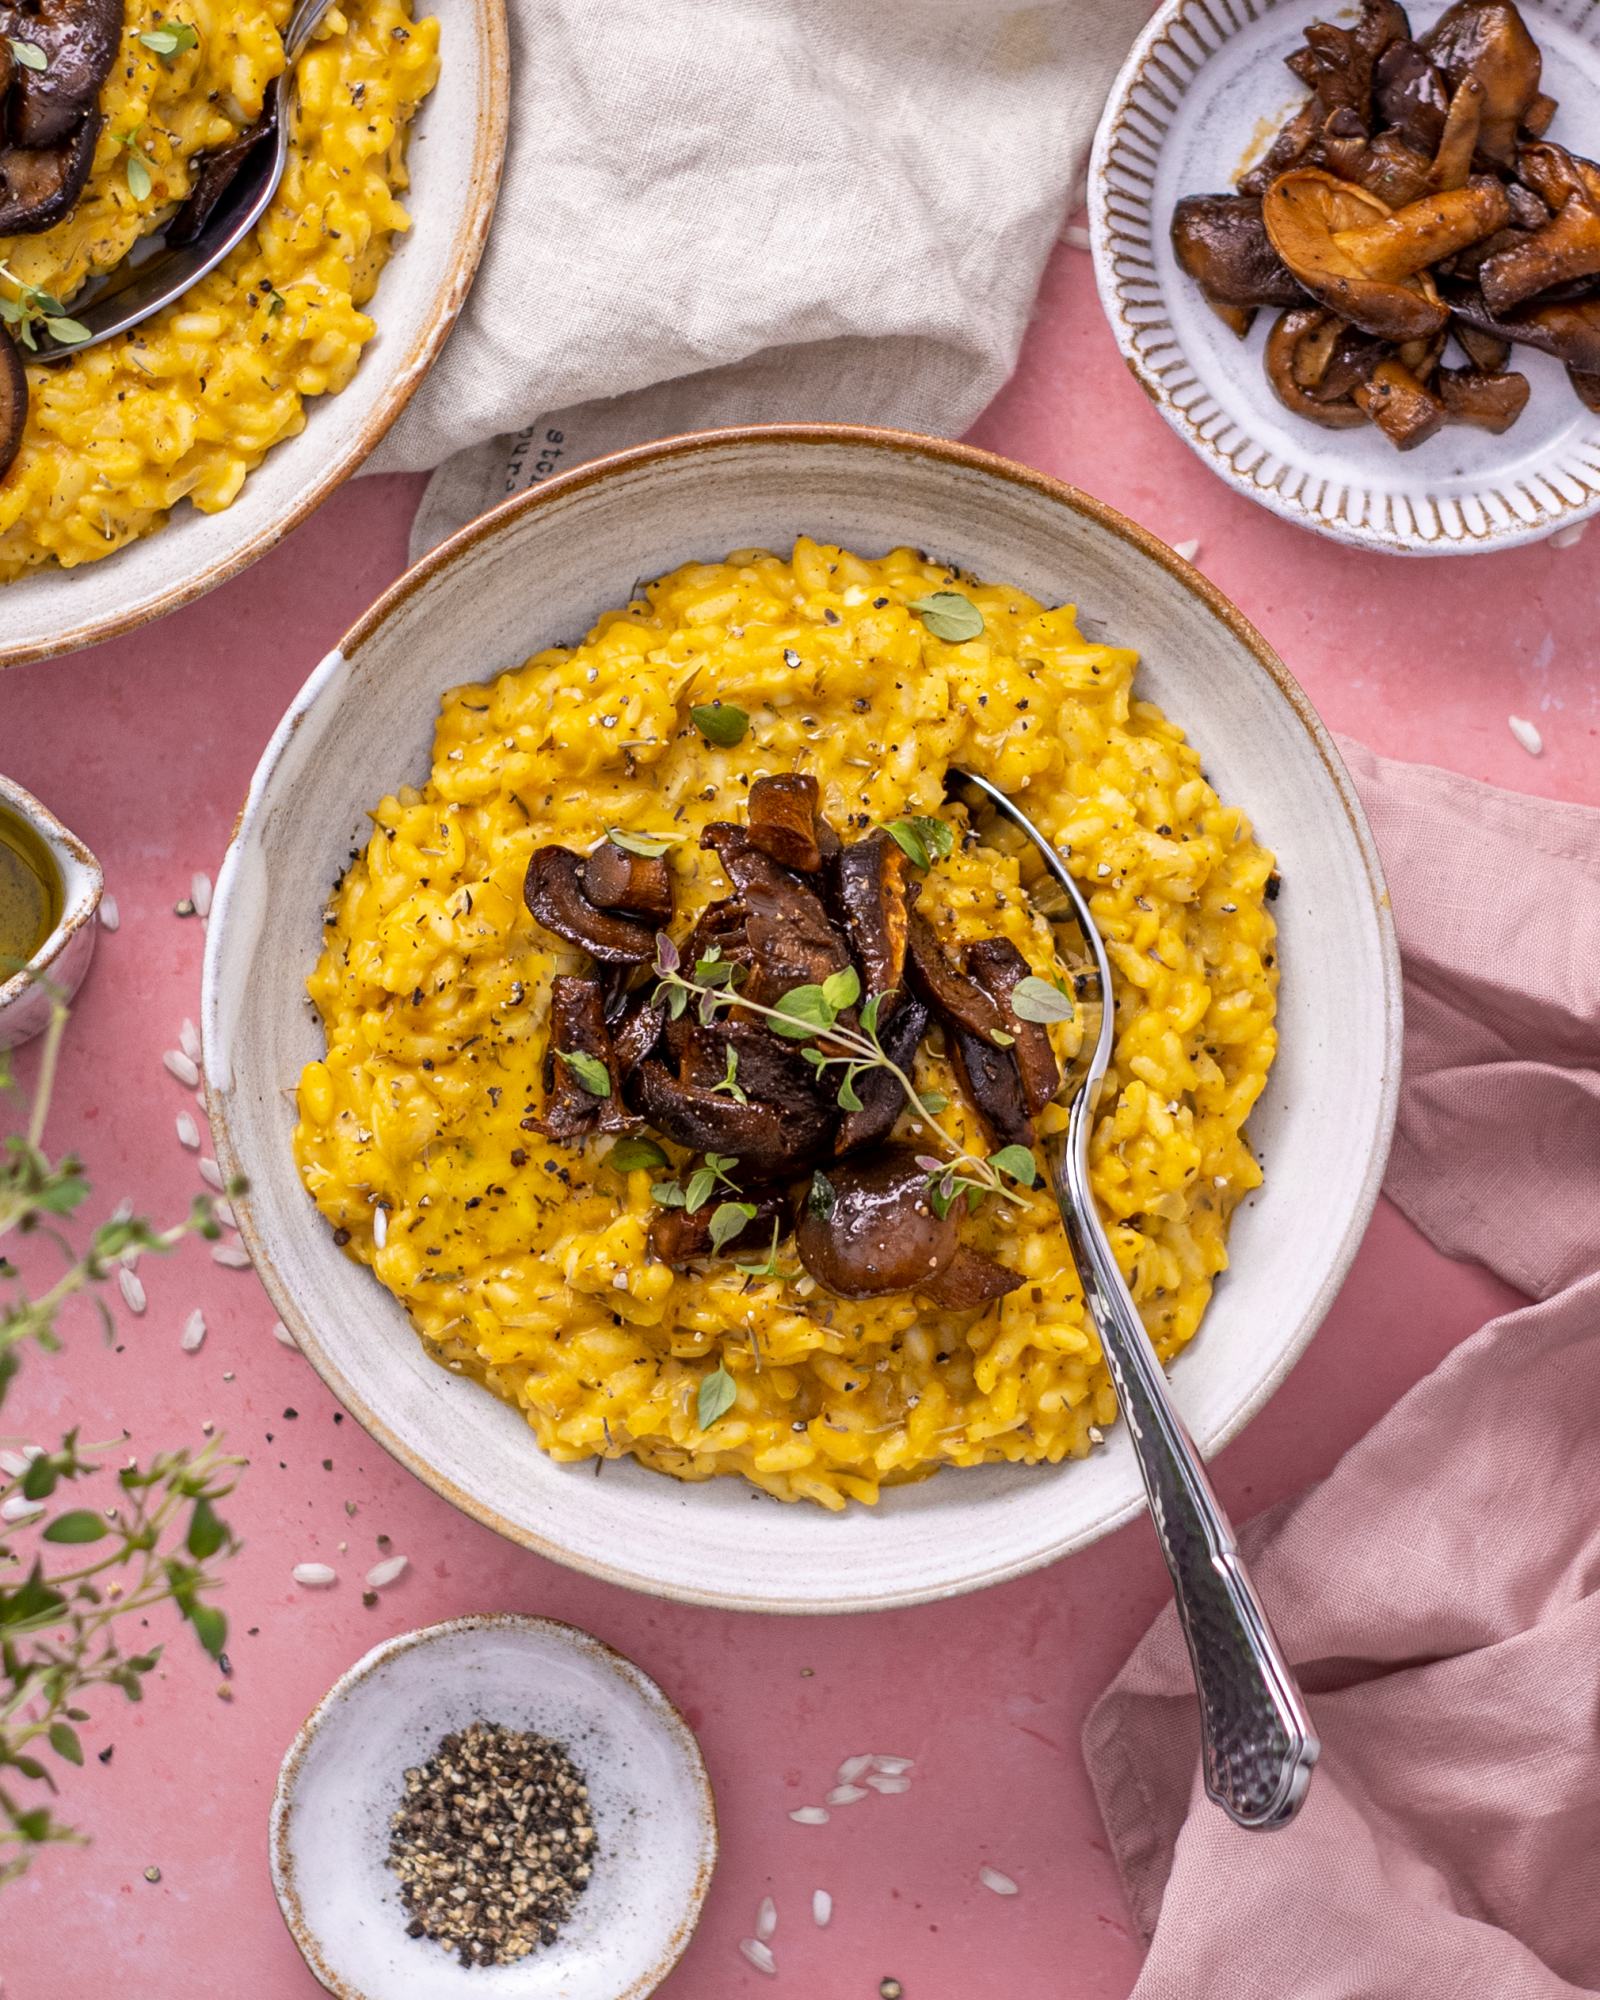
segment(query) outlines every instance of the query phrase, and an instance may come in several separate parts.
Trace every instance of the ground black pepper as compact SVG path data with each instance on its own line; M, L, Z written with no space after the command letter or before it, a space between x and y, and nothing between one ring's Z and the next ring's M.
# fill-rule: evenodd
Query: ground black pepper
M553 1941L589 1882L597 1847L586 1782L561 1744L478 1719L463 1732L446 1735L429 1762L405 1772L405 1800L392 1817L388 1864L399 1878L411 1937L431 1937L453 1951L464 1966L510 1963Z

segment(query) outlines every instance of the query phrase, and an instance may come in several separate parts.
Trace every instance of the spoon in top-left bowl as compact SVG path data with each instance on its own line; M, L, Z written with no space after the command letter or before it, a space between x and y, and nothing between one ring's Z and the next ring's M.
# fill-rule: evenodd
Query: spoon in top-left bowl
M282 75L270 86L260 121L204 164L193 192L162 235L149 240L161 246L138 261L128 260L71 303L71 318L88 336L62 342L40 327L29 361L62 361L128 332L172 304L221 263L250 233L270 205L286 171L290 122L288 98L297 64L334 0L302 0L284 35L285 66Z

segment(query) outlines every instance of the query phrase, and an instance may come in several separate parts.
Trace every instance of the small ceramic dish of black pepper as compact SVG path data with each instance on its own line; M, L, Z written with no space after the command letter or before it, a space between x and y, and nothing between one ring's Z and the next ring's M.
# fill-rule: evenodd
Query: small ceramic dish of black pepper
M593 1637L556 1621L502 1613L457 1619L387 1640L336 1681L299 1732L282 1765L271 1816L271 1869L284 1920L314 1975L341 2000L643 2000L668 1975L692 1936L717 1857L715 1802L695 1737L665 1696L638 1668Z

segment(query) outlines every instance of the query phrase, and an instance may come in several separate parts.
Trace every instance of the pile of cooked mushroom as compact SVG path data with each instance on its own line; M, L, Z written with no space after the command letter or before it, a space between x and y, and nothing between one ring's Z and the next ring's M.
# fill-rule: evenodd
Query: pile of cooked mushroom
M1528 378L1506 367L1514 344L1560 359L1584 404L1600 408L1600 167L1545 138L1558 106L1541 88L1541 53L1512 0L1457 0L1428 33L1416 37L1396 0L1364 0L1352 26L1315 22L1287 64L1312 92L1232 194L1194 195L1177 203L1171 234L1179 261L1226 323L1242 338L1262 305L1282 309L1267 339L1265 368L1277 396L1291 411L1329 429L1373 424L1400 450L1413 448L1450 423L1502 433L1516 421L1528 401ZM1444 349L1453 335L1465 365L1446 365Z
M614 833L586 856L555 845L537 849L526 872L525 899L536 921L595 960L592 972L553 979L542 1127L559 1143L648 1129L691 1153L674 1182L658 1183L649 1239L652 1255L679 1269L719 1253L773 1248L792 1231L799 1262L820 1285L849 1298L916 1291L944 1309L979 1309L1021 1285L1020 1276L960 1238L961 1201L939 1200L927 1160L890 1137L906 1098L890 1070L864 1069L845 1109L835 1084L761 1016L738 1008L673 1013L653 970L674 903L671 870L659 843ZM905 848L882 827L846 845L821 812L815 779L793 774L760 778L750 788L747 824L712 823L700 843L716 854L731 891L702 910L676 955L760 1007L844 973L858 1000L838 1016L852 1026L876 996L873 1024L884 1054L906 1071L935 1020L961 1085L998 1146L1032 1146L1034 1117L1055 1096L1061 1077L1045 1026L1016 1014L1010 996L1031 968L1009 939L977 939L957 962L916 907L922 881ZM713 1242L712 1182L736 1185L743 1210L738 1229ZM680 1198L699 1181L699 1201Z
M0 237L44 232L71 212L87 181L104 121L98 109L99 95L118 52L124 25L124 0L0 0ZM0 478L8 471L20 445L28 395L22 360L7 330L0 324Z

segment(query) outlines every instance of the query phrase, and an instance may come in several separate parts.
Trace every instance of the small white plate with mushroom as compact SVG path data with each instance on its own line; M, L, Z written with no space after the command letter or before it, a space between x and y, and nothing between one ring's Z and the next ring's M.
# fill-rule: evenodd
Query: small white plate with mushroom
M272 1876L286 1924L316 1978L340 2000L644 2000L668 1974L691 1939L717 1858L717 1825L711 1788L693 1732L644 1672L588 1634L548 1619L500 1613L458 1619L388 1639L355 1664L318 1704L284 1757L269 1831Z
M1168 0L1149 24L1118 79L1098 133L1090 177L1091 231L1100 296L1125 357L1165 420L1235 488L1293 522L1357 546L1408 554L1467 554L1542 539L1600 510L1600 167L1600 9L1580 0L1460 0L1451 8L1425 0L1405 16L1387 0ZM1362 251L1385 239L1383 282L1370 284L1351 257L1353 233ZM1503 276L1502 338L1479 322L1495 275ZM1191 198L1236 195L1264 198L1253 220L1240 202L1195 211Z

